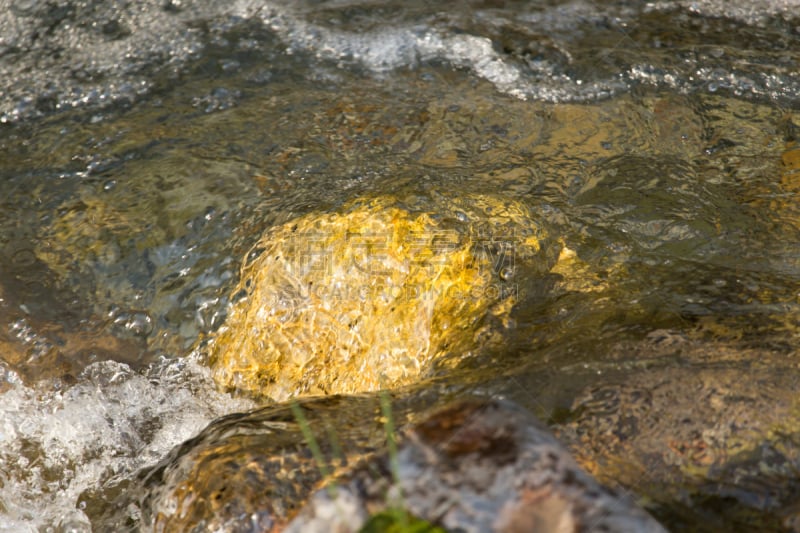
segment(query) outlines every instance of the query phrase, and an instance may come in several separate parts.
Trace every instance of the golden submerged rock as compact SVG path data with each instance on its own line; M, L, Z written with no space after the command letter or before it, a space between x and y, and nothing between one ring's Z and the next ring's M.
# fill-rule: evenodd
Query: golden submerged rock
M506 318L517 296L513 273L520 264L547 271L556 260L558 249L542 245L543 229L523 203L488 196L467 194L455 199L413 197L410 204L388 196L351 203L335 213L306 215L266 232L244 262L227 321L209 344L209 359L216 381L225 389L281 400L300 395L362 392L397 387L418 381L435 361L451 361L480 345L480 333L492 318Z

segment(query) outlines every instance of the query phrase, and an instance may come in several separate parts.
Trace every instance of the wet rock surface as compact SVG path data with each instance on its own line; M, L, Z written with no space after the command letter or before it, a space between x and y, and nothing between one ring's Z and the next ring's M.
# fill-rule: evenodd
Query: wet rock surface
M796 353L791 354L694 341L677 332L655 331L645 343L621 345L616 353L619 362L637 367L621 375L608 372L602 383L587 388L575 397L567 423L557 425L556 433L576 456L578 462L602 482L646 493L654 509L679 511L672 516L671 528L702 527L709 531L720 528L743 529L761 527L779 528L791 525L800 488L796 474L800 461L800 401L796 393L800 384L800 369ZM716 512L703 514L702 507L714 505Z
M395 506L448 531L483 532L647 531L658 532L666 530L625 496L605 489L579 468L561 444L532 416L512 403L475 399L446 407L409 428L400 443L396 456L385 454L362 465L335 484L317 492L284 531L318 531L357 532L364 525L368 517Z
M104 332L105 318L92 315L84 311L83 298L39 260L29 247L29 242L12 242L1 251L0 268L5 275L0 284L0 322L9 326L0 331L0 360L28 383L51 379L66 385L74 383L78 374L89 364L98 360L118 360L136 366L142 350L142 343L132 338L124 339Z
M287 406L271 407L218 420L196 437L177 448L157 466L144 471L115 506L140 505L143 527L149 530L302 531L359 531L371 516L396 507L446 531L663 531L659 524L633 503L628 494L602 488L576 464L564 447L527 411L509 402L479 398L464 400L422 416L423 404L399 400L392 410L391 422L405 428L396 439L397 451L387 452L386 412L377 397L331 397L306 400L297 405L303 415ZM306 423L321 454L322 464L312 453L303 429Z
M176 448L158 464L139 473L136 480L125 485L114 504L101 509L89 509L99 515L94 521L102 527L113 527L127 520L132 530L182 531L209 530L240 531L268 531L287 521L300 507L326 473L339 473L384 447L386 439L379 400L374 397L331 397L304 400L297 404L302 418L288 405L267 407L222 418L212 423L199 434ZM310 432L322 455L322 464L316 461L304 433L305 429ZM411 405L395 409L396 422L403 423L411 414ZM129 509L132 504L138 510L132 523ZM424 402L419 402L415 408L424 408Z
M465 192L455 198L432 189L400 198L387 196L361 200L332 214L307 216L268 231L245 260L227 320L210 342L209 357L216 379L224 389L282 401L299 395L349 393L392 389L424 380L435 361L442 367L456 365L458 359L481 347L481 337L488 337L494 320L501 330L519 294L512 278L525 270L527 276L544 275L555 263L560 246L546 235L544 227L524 204Z

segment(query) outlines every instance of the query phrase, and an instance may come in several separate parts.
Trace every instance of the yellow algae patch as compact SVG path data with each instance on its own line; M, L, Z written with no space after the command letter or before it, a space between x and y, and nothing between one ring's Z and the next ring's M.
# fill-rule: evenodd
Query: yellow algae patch
M781 156L781 161L783 168L781 179L781 184L786 192L796 194L800 189L800 146L793 141L786 144L785 150Z
M232 305L227 321L210 343L210 361L216 380L224 388L281 400L298 395L346 393L375 390L413 383L428 369L432 361L446 354L460 354L474 347L474 334L486 317L509 312L515 296L511 279L516 262L546 255L541 246L541 230L523 204L474 194L449 203L434 199L435 208L416 212L388 196L353 204L336 213L307 215L266 232L242 267L240 282L233 293L241 298Z
M562 280L559 284L560 288L567 291L574 292L599 292L607 290L609 287L608 280L601 278L595 270L587 263L579 258L575 251L565 245L561 250L556 263L551 270L552 273L562 275Z

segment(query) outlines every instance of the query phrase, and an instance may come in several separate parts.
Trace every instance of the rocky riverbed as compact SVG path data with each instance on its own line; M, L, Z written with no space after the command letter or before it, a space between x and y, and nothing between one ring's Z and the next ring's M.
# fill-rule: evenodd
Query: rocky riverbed
M314 2L243 0L235 2L0 1L0 399L0 531L128 531L217 527L236 532L311 527L342 505L367 528L398 520L429 528L582 530L608 519L609 529L797 530L799 257L798 26L797 1L589 2Z

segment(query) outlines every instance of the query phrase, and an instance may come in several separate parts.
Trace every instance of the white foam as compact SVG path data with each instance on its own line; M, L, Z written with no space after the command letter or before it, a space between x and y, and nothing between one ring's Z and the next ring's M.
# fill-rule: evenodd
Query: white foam
M777 15L793 16L800 7L800 0L680 0L667 2L663 1L651 2L646 6L651 9L662 10L671 10L675 9L676 4L688 10L701 15L716 17L727 17L751 24L760 22Z
M521 98L533 92L534 88L529 82L525 82L517 66L506 62L493 50L491 41L484 37L462 34L449 34L428 26L410 25L387 28L358 34L315 25L307 22L289 8L244 0L237 4L235 11L243 17L257 16L288 44L289 51L310 51L321 59L355 62L374 72L383 72L403 67L414 67L421 61L436 59L448 61L455 66L471 69L474 73L496 85L500 90Z
M501 92L522 99L533 99L556 102L609 96L626 88L620 80L614 79L576 83L567 76L553 73L551 65L544 61L541 65L528 65L529 70L522 72L518 64L495 51L489 37L456 32L422 23L382 26L377 30L355 33L313 24L304 19L304 15L291 4L285 5L279 2L266 3L254 0L238 0L233 9L234 14L247 18L259 18L286 43L288 52L308 51L320 59L359 65L373 72L381 73L401 68L414 68L424 61L439 60L447 62L456 67L467 69L491 83Z
M247 402L234 400L215 391L206 369L189 359L163 361L144 373L133 372L126 364L107 361L90 365L81 377L80 383L65 391L43 392L16 382L0 398L0 531L33 531L54 528L63 531L90 531L89 521L79 506L79 496L86 489L98 488L102 482L124 477L139 468L157 461L173 447L194 435L216 417L251 407Z
M689 92L708 85L713 88L714 79L706 79L700 70L693 72L668 66L630 65L599 79L574 79L547 59L530 60L523 65L513 57L497 52L489 38L454 30L422 14L419 21L388 23L362 33L308 22L310 8L302 3L287 1L239 0L231 10L243 18L261 19L286 45L289 53L302 51L341 65L359 65L373 72L381 73L401 68L414 68L424 61L439 60L470 71L491 83L501 92L519 98L553 102L582 101L609 97L629 90L632 83L642 82ZM472 16L483 19L486 25L521 24L552 37L562 54L571 58L568 44L573 40L577 20L595 20L599 23L611 19L622 28L635 23L642 10L623 6L600 6L595 3L577 0L549 7L520 8L519 12L476 9ZM725 16L751 24L761 24L770 17L792 15L800 4L800 0L685 0L680 2L652 2L644 6L642 11L674 10L677 4L689 11L712 17ZM736 94L762 94L777 98L783 96L782 91L769 88L768 80L759 80L760 73L749 73L755 80L730 72L729 77L745 77L745 88L734 90ZM790 93L795 92L798 82L796 76L784 72L782 83Z

